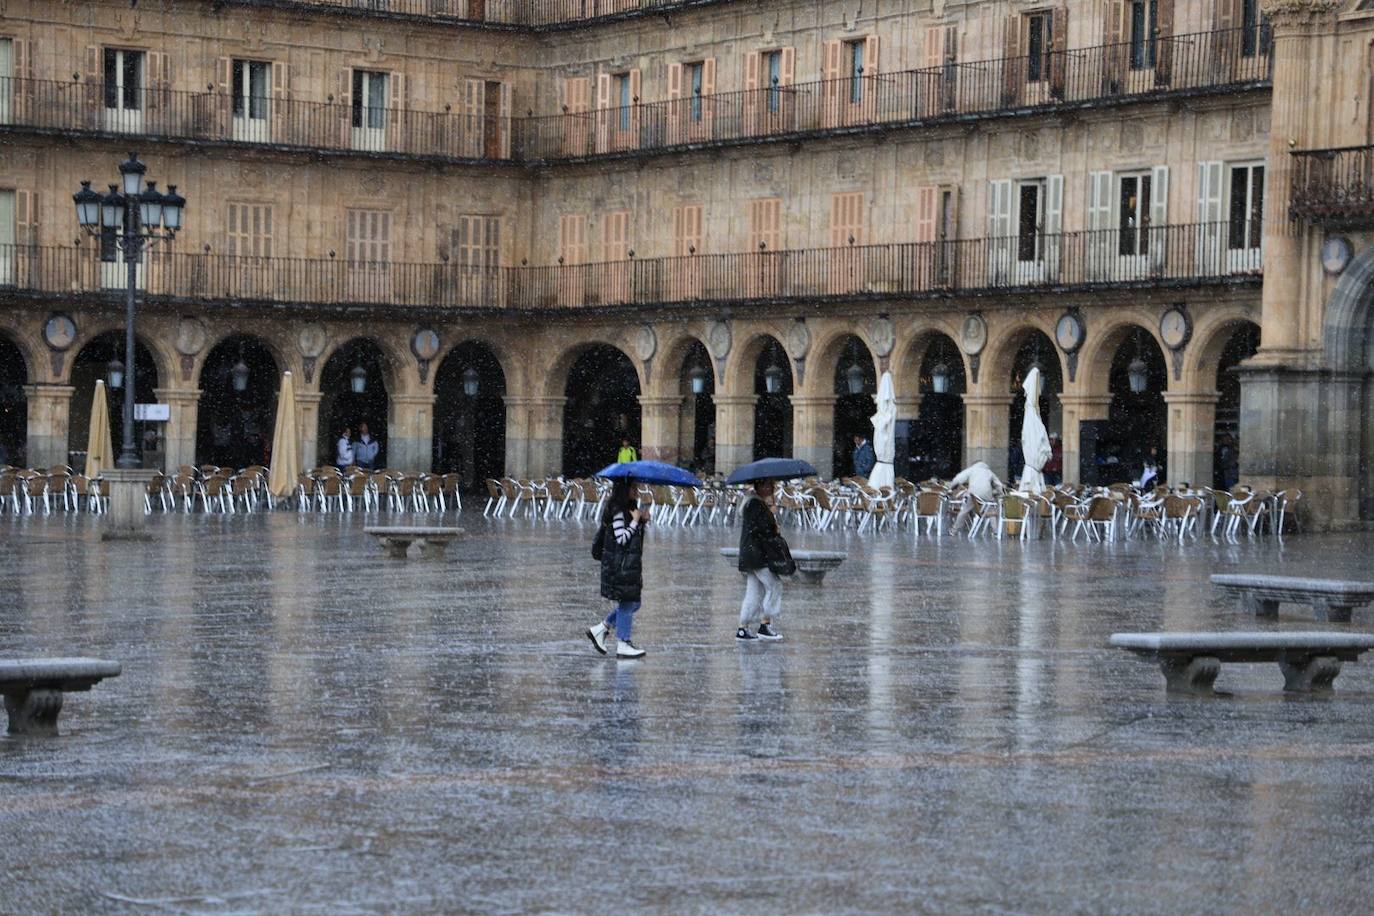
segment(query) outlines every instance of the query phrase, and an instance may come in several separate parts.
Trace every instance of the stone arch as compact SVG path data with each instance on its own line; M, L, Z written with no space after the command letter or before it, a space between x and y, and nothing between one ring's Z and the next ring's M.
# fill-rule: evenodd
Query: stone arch
M149 334L135 326L135 342L144 348L152 359L160 387L180 378L180 374L176 369L180 361L179 355L169 349L170 343L164 334ZM68 350L70 360L64 360L65 382L70 383L71 374L78 356L91 342L105 334L117 333L121 339L119 357L123 361L122 339L125 333L124 322L111 319L94 323L86 327L81 328L77 339Z
M659 347L659 354L654 357L658 368L654 375L652 390L653 395L668 397L686 393L682 388L686 360L697 345L706 351L707 357L702 366L709 372L712 388L719 388L716 360L710 358L710 351L707 343L700 335L687 331L675 335Z
M1056 361L1063 380L1068 381L1067 365L1063 353L1054 343L1053 327L1047 323L1028 319L1000 328L985 347L978 375L978 387L998 394L1011 392L1014 363L1021 348L1033 333L1039 332L1050 342L1042 348L1040 356L1043 361Z
M833 394L834 374L851 338L857 338L872 361L873 375L876 380L881 374L880 360L876 357L876 347L864 329L858 323L848 326L837 326L824 332L814 340L807 357L805 377L800 395L826 397Z
M268 463L282 372L281 351L272 341L254 334L226 334L205 349L196 383L200 395L196 403L195 464L207 463L238 468ZM241 359L248 372L242 378L243 390L239 392L232 372Z
M717 393L741 396L749 396L755 393L755 378L757 361L770 344L775 343L786 352L786 347L783 341L785 336L780 328L770 327L756 327L736 342L727 358L725 369L718 381ZM793 359L789 358L787 369L790 375L794 375Z
M1370 246L1355 256L1343 272L1325 306L1323 320L1323 340L1324 352L1329 368L1339 371L1363 372L1369 368L1368 348L1374 329L1371 319L1374 303L1374 246Z
M195 368L194 385L203 387L204 375L210 354L227 342L237 338L249 338L270 354L279 374L288 370L296 372L292 359L300 360L293 350L282 346L282 336L275 327L256 333L227 328L211 338L196 357L198 364Z
M1103 328L1089 327L1089 336L1080 353L1076 375L1076 387L1083 391L1094 394L1107 394L1109 390L1110 376L1113 361L1120 346L1138 331L1162 353L1167 354L1168 349L1160 338L1151 315L1128 313L1112 317ZM1170 390L1173 380L1171 371L1166 373L1165 390Z
M385 334L375 336L365 333L346 333L331 339L329 344L316 361L316 369L313 375L316 385L322 385L324 370L336 354L353 345L363 342L375 346L382 357L379 363L385 388L390 394L401 394L407 392L405 367L414 360L408 357L408 352L400 350L390 336Z
M1374 518L1374 338L1374 245L1357 254L1345 270L1325 305L1323 320L1324 357L1334 376L1327 386L1328 410L1333 419L1328 435L1329 473L1334 478L1344 478L1335 501L1335 517L1342 522L1357 519L1367 522Z
M472 337L455 341L433 364L434 404L431 433L431 467L437 473L457 473L463 489L478 489L486 478L501 478L505 474L506 424L505 397L509 390L508 374L499 351L486 340ZM469 389L469 372L476 390Z
M523 384L519 371L522 361L516 358L507 341L498 335L485 334L476 336L465 331L449 332L440 330L441 338L443 344L439 352L431 362L431 373L435 373L456 349L474 344L479 344L490 352L501 372L506 393L522 390Z
M89 434L90 412L96 380L106 376L105 364L113 358L125 362L125 330L123 325L110 322L101 331L93 327L71 350L72 356L66 368L67 382L75 388L70 404L67 437L67 452L81 452L86 448ZM152 400L154 390L165 384L172 377L166 352L159 347L159 341L135 333L136 350L135 367L125 367L126 383L133 377L135 398ZM108 390L107 395L113 447L118 454L122 447L122 392ZM134 429L135 447L141 451L140 425L136 421Z
M544 380L543 396L553 398L564 398L569 375L576 362L589 350L596 347L607 347L618 351L629 360L635 371L640 392L647 391L647 381L643 365L627 352L622 344L604 335L588 337L567 345L555 354L552 360L543 367L542 375Z
M1211 391L1215 383L1215 374L1223 352L1236 331L1249 325L1258 331L1261 327L1251 316L1243 312L1227 312L1217 315L1209 315L1194 328L1194 339L1188 346L1188 358L1185 363L1181 389L1188 391Z
M15 333L12 329L4 328L0 330L0 342L8 343L13 346L22 360L25 380L25 384L33 384L39 381L42 373L42 354L36 349L34 341L26 335ZM66 352L74 356L74 351L79 348L73 347Z
M918 393L913 381L920 377L922 364L927 350L938 337L945 337L955 344L955 351L960 359L958 369L968 378L969 368L967 356L957 344L959 331L955 326L942 323L923 323L901 338L894 350L891 364L898 397Z
M622 438L638 449L642 447L643 417L640 399L644 391L642 367L620 347L609 343L584 341L560 354L554 364L559 370L550 374L550 384L556 380L561 386L557 396L563 399L562 446L562 469L569 477L587 476L616 460Z
M354 335L344 338L321 355L316 377L321 395L317 435L317 453L322 464L336 463L336 446L341 428L348 427L354 440L358 435L358 425L366 421L370 433L381 445L372 467L381 468L395 460L391 432L393 399L402 392L398 383L400 365L384 341L367 335ZM351 366L354 362L368 371L363 391L360 395L351 390ZM403 470L416 470L408 466Z
M894 382L897 394L899 420L911 420L908 442L909 465L895 469L899 475L919 479L933 477L950 478L963 466L965 423L965 408L962 395L968 390L970 379L967 357L957 343L957 328L943 324L928 324L920 327L903 341L901 347L893 352ZM933 368L942 362L949 371L946 391L937 393L927 381ZM914 400L919 406L910 406Z

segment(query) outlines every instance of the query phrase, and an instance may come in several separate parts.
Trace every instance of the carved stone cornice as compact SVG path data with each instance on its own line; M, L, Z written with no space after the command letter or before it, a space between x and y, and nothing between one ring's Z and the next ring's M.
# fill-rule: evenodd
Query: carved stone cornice
M1275 28L1296 27L1312 25L1323 19L1333 20L1348 4L1348 0L1261 0L1261 10Z

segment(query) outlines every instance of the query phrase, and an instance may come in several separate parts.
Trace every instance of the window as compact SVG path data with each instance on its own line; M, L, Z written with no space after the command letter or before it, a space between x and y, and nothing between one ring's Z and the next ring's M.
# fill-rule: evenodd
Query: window
M703 209L701 204L688 204L673 209L673 256L682 257L700 253L702 244L703 228Z
M609 261L624 259L628 257L629 243L629 211L624 210L606 212L603 222L603 259Z
M1130 67L1134 70L1151 69L1155 67L1157 55L1158 9L1157 0L1132 0L1130 7Z
M1257 249L1261 247L1265 167L1261 164L1232 166L1230 171L1228 227L1228 248L1232 250Z
M232 64L233 117L241 119L263 120L267 118L267 107L269 76L269 63L235 59Z
M1044 212L1045 190L1044 180L1036 179L1017 183L1017 233L1016 238L1017 260L1021 262L1032 262L1041 260L1043 243L1042 232Z
M231 256L268 258L273 256L273 215L271 205L244 203L229 203L227 208L228 222L227 228L228 252Z
M631 127L631 106L633 102L631 79L631 74L627 72L614 75L619 110L617 125L618 130L625 132L629 131Z
M348 209L346 221L346 259L350 266L384 266L391 261L390 232L391 215L390 211Z
M467 268L493 268L500 265L500 217L487 215L465 215L459 217L453 235L453 258L459 266Z
M704 67L703 62L684 64L685 74L687 78L687 85L689 96L689 116L691 121L699 123L702 119L702 102Z
M1048 56L1053 44L1052 27L1052 14L1048 11L1029 14L1026 18L1027 24L1027 81L1038 82L1049 79Z
M754 251L776 251L782 247L781 230L781 198L771 197L752 200L749 205L749 239L750 249Z
M1263 21L1259 6L1259 0L1241 0L1241 24L1242 28L1241 45L1241 55L1248 58L1256 56L1265 42L1267 26Z
M139 111L142 107L142 92L144 72L144 52L106 48L104 52L104 92L105 108L118 111Z
M866 228L865 197L863 192L834 193L832 200L830 243L833 248L866 244L865 232Z
M1118 187L1118 253L1124 256L1149 254L1149 233L1152 178L1150 172L1120 175Z
M845 52L848 63L849 94L851 103L857 104L862 101L863 96L864 52L865 44L863 40L845 42Z
M14 59L14 42L11 38L0 37L0 124L10 123L10 99L16 93L17 85L11 81L18 74Z
M783 53L780 49L764 53L764 59L767 93L767 110L771 113L779 112L781 97L782 63Z
M387 80L388 74L381 72L354 70L352 80L352 124L354 128L382 129L386 127Z
M560 217L559 246L559 260L561 264L570 265L582 264L587 260L586 239L586 217L582 214L566 214Z

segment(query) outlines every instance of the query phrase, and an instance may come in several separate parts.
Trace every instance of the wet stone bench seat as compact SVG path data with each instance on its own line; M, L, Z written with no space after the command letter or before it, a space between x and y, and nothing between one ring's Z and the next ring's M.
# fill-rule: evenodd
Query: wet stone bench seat
M70 691L87 691L102 679L120 676L122 669L120 663L101 659L76 657L68 658L0 660L0 692L3 696L8 717L8 732L12 735L56 736L58 716L63 704L63 693Z
M447 527L368 526L364 528L364 532L376 538L389 557L404 558L412 543L418 545L420 556L438 558L443 556L448 543L465 533L463 528Z
M1213 586L1240 599L1241 608L1260 617L1277 617L1279 603L1283 602L1312 605L1317 620L1335 622L1349 622L1354 608L1361 607L1374 601L1374 582L1304 578L1256 574L1217 574L1210 577Z
M1344 661L1357 661L1360 654L1374 647L1374 634L1331 632L1195 632L1191 633L1117 633L1110 637L1109 645L1158 662L1166 680L1166 689L1170 692L1209 694L1223 662L1277 662L1284 676L1285 690L1299 692L1329 691Z
M809 584L821 584L826 573L836 568L848 558L847 552L838 551L792 550L792 557L803 580ZM738 563L739 548L721 548L721 555L730 561Z

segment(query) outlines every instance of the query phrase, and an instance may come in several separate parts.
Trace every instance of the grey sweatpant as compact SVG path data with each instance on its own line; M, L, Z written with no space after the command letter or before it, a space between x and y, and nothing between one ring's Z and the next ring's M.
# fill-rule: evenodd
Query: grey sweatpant
M754 628L764 619L776 621L781 609L782 587L781 578L766 568L744 572L746 586L740 612L739 627Z

